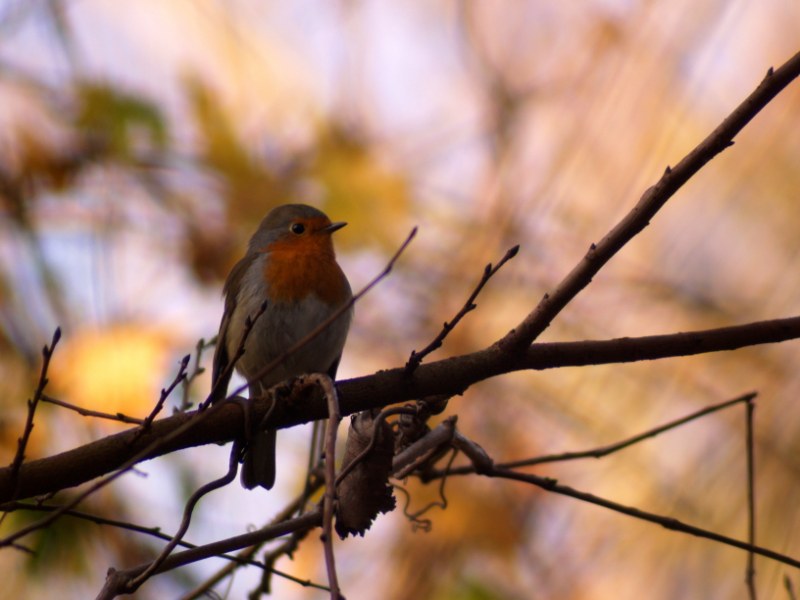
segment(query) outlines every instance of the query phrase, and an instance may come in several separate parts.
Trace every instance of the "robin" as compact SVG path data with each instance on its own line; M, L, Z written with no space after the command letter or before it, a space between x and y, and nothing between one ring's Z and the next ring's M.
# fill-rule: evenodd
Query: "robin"
M225 305L213 362L212 387L223 395L229 383L230 371L225 375L226 368L239 348L247 319L255 316L266 301L266 309L256 320L245 342L244 352L234 367L248 381L250 398L262 395L269 388L287 379L309 373L326 373L334 379L353 314L352 308L344 312L320 334L268 372L262 372L265 366L280 356L351 300L352 292L348 281L336 260L331 235L347 223L333 222L321 211L303 204L287 204L275 208L267 214L250 240L246 254L233 268L224 285ZM241 484L249 490L258 485L270 490L275 480L275 430L256 431L244 451Z

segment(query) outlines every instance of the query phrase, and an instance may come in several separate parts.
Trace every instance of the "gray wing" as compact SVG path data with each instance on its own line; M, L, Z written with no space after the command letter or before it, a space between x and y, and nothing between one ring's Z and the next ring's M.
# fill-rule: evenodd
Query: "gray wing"
M225 297L224 310L219 329L212 366L212 383L210 401L214 403L225 398L228 386L233 370L228 368L232 358L229 354L228 343L228 330L237 302L237 295L243 276L254 259L255 255L248 253L232 269L223 287L223 293Z

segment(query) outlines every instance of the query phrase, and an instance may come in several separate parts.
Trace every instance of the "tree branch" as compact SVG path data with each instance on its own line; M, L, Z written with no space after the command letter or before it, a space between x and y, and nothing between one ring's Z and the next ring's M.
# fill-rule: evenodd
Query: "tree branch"
M566 305L586 287L605 264L634 237L639 234L662 207L684 184L717 155L733 144L734 138L768 103L800 74L800 51L776 70L769 69L765 77L755 90L710 134L673 168L667 167L659 182L646 190L637 204L599 243L591 245L586 255L562 281L552 294L546 294L533 311L514 329L498 342L499 346L510 351L520 351L530 344L543 332Z
M439 394L461 394L473 384L491 377L519 370L541 370L562 367L623 363L732 350L748 346L780 342L800 338L800 316L695 332L607 340L534 344L513 361L496 346L473 353L423 364L409 377L405 377L405 368L401 367L337 383L341 411L343 416L416 398ZM115 470L159 439L163 442L141 459L146 460L194 446L227 442L236 439L243 429L241 409L237 402L225 402L217 407L214 414L172 439L164 439L194 418L197 412L181 413L155 421L145 434L138 428L133 428L51 457L25 462L20 466L18 498L27 498L78 485ZM285 428L327 417L324 398L316 397L278 407L269 420L269 427ZM12 501L13 489L10 467L0 469L0 502ZM253 401L253 418L261 420L271 407L271 400Z
M159 566L155 573L168 571L189 564L254 545L300 530L313 528L321 525L321 511L318 509L294 518L250 532L221 540L169 555ZM112 598L123 590L126 582L142 573L150 566L148 562L121 572L110 568L104 586L97 598Z

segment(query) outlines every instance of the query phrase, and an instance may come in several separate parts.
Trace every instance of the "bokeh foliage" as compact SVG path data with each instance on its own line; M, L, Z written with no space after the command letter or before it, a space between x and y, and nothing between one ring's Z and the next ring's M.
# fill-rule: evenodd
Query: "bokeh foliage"
M342 368L344 377L402 364L411 349L423 347L465 299L485 265L519 242L523 252L491 282L474 311L447 340L440 356L482 348L514 325L628 209L664 168L691 149L756 85L766 70L795 52L800 9L791 3L659 2L276 2L185 0L154 2L7 2L0 11L0 449L10 461L37 372L40 349L58 323L66 334L53 365L51 395L100 410L146 415L181 356L217 331L222 280L266 210L285 201L312 202L350 225L337 237L340 259L356 288L376 273L413 223L421 226L419 237L393 277L360 304ZM743 594L744 554L530 490L472 478L447 482L448 509L431 512L432 532L415 532L399 512L385 517L368 537L338 545L341 577L348 598L529 598L618 598L731 597ZM796 85L775 101L725 154L695 178L553 325L546 339L584 339L673 332L797 314L800 165L799 92ZM757 418L759 544L797 556L798 471L796 343L717 356L510 376L480 385L450 404L462 430L500 460L605 444L750 389L760 391ZM745 531L743 415L734 412L705 420L602 461L539 470L581 488L741 538ZM108 566L132 564L153 544L132 534L67 521L30 545L48 548L36 559L5 553L0 565L17 597L67 581L75 599L96 592ZM91 510L175 530L182 499L212 471L214 454L188 454L155 463L149 476L98 496ZM280 493L256 500L235 490L202 515L190 538L223 537L268 519L280 506ZM44 405L38 416L28 456L43 456L117 429ZM206 565L149 583L140 597L174 596L217 566ZM323 581L319 548L308 543L284 569ZM784 567L760 560L758 582L763 598L781 598ZM408 486L416 507L438 497L438 490L412 481ZM322 597L289 583L280 583L279 597ZM235 579L233 597L242 596L255 573ZM201 376L192 391L195 402L209 385ZM297 486L301 478L286 473L283 486Z

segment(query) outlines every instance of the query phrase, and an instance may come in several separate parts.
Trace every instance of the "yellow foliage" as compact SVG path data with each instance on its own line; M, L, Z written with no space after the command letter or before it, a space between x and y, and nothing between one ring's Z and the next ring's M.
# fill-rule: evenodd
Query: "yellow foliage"
M162 329L135 323L127 323L99 330L84 330L65 342L64 348L60 348L51 370L54 389L63 390L64 400L82 407L113 413L121 412L131 416L140 416L146 413L157 400L162 382L161 378L168 351L168 335Z

